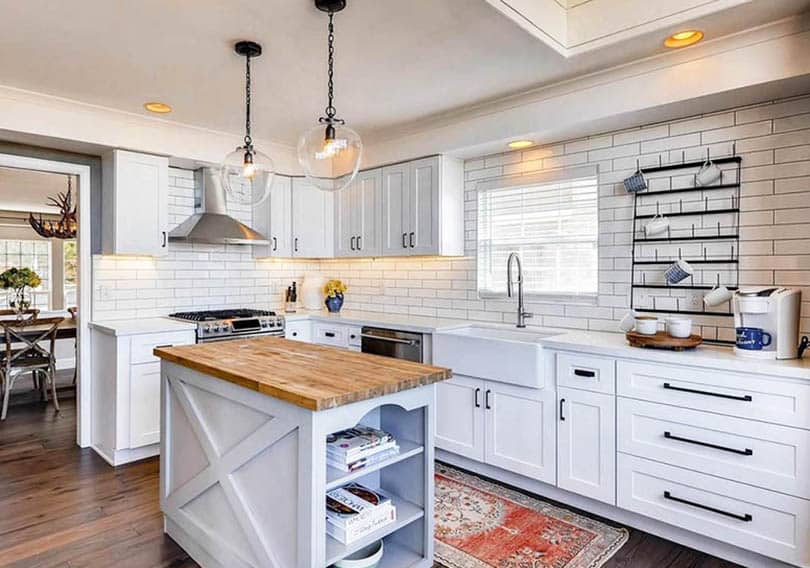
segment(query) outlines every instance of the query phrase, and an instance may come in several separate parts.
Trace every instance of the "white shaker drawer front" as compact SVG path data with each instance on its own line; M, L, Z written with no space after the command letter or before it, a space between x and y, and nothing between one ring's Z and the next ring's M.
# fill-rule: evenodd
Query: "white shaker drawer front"
M810 499L810 432L798 429L619 397L617 417L619 451L720 477Z
M807 565L810 552L810 540L806 536L810 530L810 508L807 501L793 497L619 453L617 473L617 502L619 507L731 544L797 565Z
M707 370L690 367L630 362L619 360L617 366L617 393L621 396L652 401L677 406L797 427L810 429L810 383L777 378L737 374L716 370Z
M348 347L347 328L340 326L333 326L314 324L314 342L320 344L344 348Z
M131 341L130 364L136 364L158 362L161 361L153 355L153 350L157 347L195 344L195 331L190 330L188 331L170 332L166 333L137 335L131 337Z
M362 331L360 327L349 327L347 330L348 337L347 338L348 345L352 347L356 347L360 348L362 343L361 332Z
M557 385L561 386L611 394L615 393L615 359L574 353L558 352L556 360L556 367Z

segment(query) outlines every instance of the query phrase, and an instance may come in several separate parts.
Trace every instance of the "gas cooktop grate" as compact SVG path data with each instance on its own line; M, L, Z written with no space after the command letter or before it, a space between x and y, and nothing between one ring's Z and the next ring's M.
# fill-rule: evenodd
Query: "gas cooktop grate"
M213 321L233 319L275 316L275 312L270 311L247 309L224 309L222 310L211 310L192 312L181 312L170 314L169 317L192 321Z

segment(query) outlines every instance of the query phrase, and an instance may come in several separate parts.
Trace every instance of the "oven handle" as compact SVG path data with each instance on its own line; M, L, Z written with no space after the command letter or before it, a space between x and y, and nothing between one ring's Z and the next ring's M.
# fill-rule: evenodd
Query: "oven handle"
M408 345L412 346L416 344L416 340L409 340L390 337L382 336L375 335L366 333L361 333L361 338L371 339L394 343Z
M231 334L223 336L219 336L198 338L198 343L205 343L232 340L243 339L267 337L284 337L284 331L274 332L267 332L239 334Z

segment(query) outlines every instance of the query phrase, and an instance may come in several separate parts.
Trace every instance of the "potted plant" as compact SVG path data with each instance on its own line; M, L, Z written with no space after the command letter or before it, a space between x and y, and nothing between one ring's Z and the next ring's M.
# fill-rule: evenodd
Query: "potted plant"
M324 287L324 291L326 295L325 303L330 314L339 312L343 304L344 298L344 294L347 290L347 287L339 280L329 280Z
M29 309L31 305L30 296L26 297L26 288L37 288L41 283L41 279L38 274L29 268L20 268L12 267L0 274L0 285L3 289L10 290L9 297L9 306L19 312Z

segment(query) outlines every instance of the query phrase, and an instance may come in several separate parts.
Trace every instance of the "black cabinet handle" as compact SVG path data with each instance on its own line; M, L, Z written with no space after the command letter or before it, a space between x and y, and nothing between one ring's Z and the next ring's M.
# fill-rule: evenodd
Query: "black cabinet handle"
M325 337L333 338L335 337L335 333L333 332L326 332L324 333Z
M298 252L299 248L298 246L299 240L297 237L294 240L294 251L297 252Z
M356 339L357 335L356 337L356 334L351 334L350 337L350 339Z
M298 336L298 332L292 332L291 335L292 337L296 337Z
M703 395L748 402L752 401L752 397L749 395L739 396L700 390L686 388L673 386L670 383L666 382L662 385L664 389Z
M488 388L485 393L485 407L486 411L491 409L490 402L490 394L491 392Z
M168 247L167 246L167 233L166 231L162 231L162 243L161 247L164 248Z
M565 421L564 410L564 408L565 398L561 398L559 402L559 413L560 421Z
M272 249L273 251L277 251L277 238L275 237L272 238L273 243L273 247Z
M474 404L475 408L479 408L481 407L479 398L481 389L480 388L476 388L474 392Z
M155 345L154 349L164 348L168 348L173 347L173 344L162 344L160 345Z
M414 248L414 239L415 233L413 232L412 231L409 235L409 242L410 248Z
M575 369L573 374L579 377L593 378L597 375L594 371L582 369Z
M669 491L664 491L664 498L673 501L711 512L745 522L751 522L753 519L752 515L747 513L743 515L738 514L726 511L705 505L692 501L673 496Z
M742 450L719 445L692 439L682 437L671 434L668 430L664 432L664 437L668 439L715 449L737 454L749 456L753 455L753 450L748 448Z
M407 237L407 233L402 233L402 247L405 248L408 246L406 241Z
M356 237L354 236L352 236L350 240L350 248L352 251L356 250L355 247L355 241Z
M357 241L356 239L357 246L357 250L362 250L362 238L361 236L357 236Z

